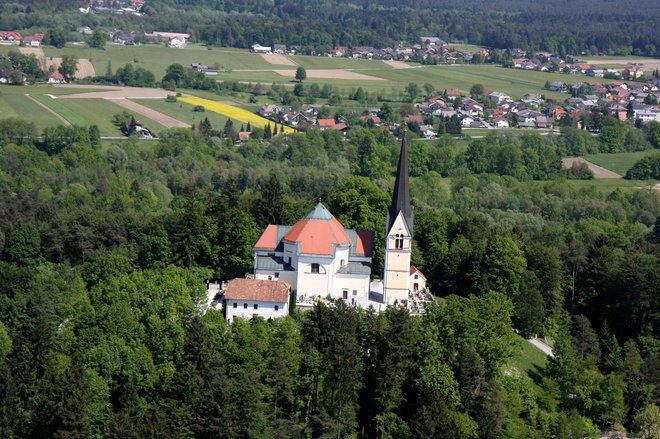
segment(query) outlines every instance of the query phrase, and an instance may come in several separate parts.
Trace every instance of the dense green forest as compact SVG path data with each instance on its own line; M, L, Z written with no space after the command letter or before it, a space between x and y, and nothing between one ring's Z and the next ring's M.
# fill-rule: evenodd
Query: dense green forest
M449 136L434 142L411 142L410 155L415 218L414 264L424 271L439 299L422 318L394 308L380 315L346 306L343 302L273 321L255 319L228 325L217 310L201 314L206 280L242 276L252 267L252 246L267 223L292 224L320 199L345 226L376 231L375 274L381 270L386 210L400 142L383 129L355 129L345 138L339 133L313 131L235 145L212 128L165 131L154 141L101 142L96 128L58 127L39 132L27 121L0 120L0 436L4 437L214 437L560 438L597 437L600 429L627 428L640 435L658 425L660 365L660 193L638 189L602 191L593 186L573 186L560 173L559 158L570 151L605 148L612 136L595 137L569 126L560 137L494 135L473 141L467 149L456 148ZM555 358L529 375L512 373L506 365L519 348L512 326L523 336L544 335L554 341Z
M86 6L87 2L54 0L17 2L13 0L1 0L0 5L0 30L52 30L59 35L61 31L74 32L81 24L96 28L132 30L190 32L194 40L215 45L246 48L253 44L293 44L301 46L304 52L326 52L335 45L355 46L394 47L401 41L418 44L420 36L437 36L448 40L460 40L493 48L508 49L519 47L529 51L542 50L560 54L601 53L612 55L631 55L660 56L660 5L656 2L629 0L622 2L580 0L568 3L563 0L540 1L498 0L492 2L447 0L405 1L382 0L375 2L366 0L340 1L307 1L279 0L274 2L253 0L148 0L144 7L145 16L79 14L77 8Z

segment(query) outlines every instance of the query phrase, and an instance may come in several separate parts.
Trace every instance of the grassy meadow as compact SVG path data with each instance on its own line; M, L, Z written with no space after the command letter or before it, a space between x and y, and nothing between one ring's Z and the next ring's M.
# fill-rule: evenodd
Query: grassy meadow
M198 125L204 118L208 118L213 128L219 130L223 128L227 120L227 118L217 113L211 111L199 112L192 112L193 107L188 104L180 102L168 102L158 99L131 99L135 102L192 125ZM236 129L240 128L240 124L237 128Z
M597 154L585 156L585 159L595 164L624 176L628 170L639 160L644 157L658 152L658 150L652 149L651 150L632 152L628 152L612 154Z

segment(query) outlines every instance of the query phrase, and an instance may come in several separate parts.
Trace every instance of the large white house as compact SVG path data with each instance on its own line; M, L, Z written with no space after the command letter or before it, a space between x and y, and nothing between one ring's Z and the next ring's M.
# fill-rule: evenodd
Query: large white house
M298 296L323 298L350 299L362 300L368 296L371 273L371 258L373 246L373 231L345 229L342 225L327 209L322 203L318 203L307 215L292 226L270 224L254 246L254 274L256 279L285 281L291 284Z

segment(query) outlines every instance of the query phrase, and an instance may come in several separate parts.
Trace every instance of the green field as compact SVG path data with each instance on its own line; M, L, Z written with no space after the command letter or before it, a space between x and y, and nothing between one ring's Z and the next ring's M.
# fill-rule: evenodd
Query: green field
M567 180L566 183L571 186L577 189L581 189L592 188L597 191L604 193L609 193L617 189L634 189L647 188L656 184L656 180L630 180L613 178L611 179L577 180ZM539 183L545 184L548 181L544 181Z
M106 99L53 99L44 95L34 95L34 97L58 113L73 125L86 126L97 125L102 136L121 136L120 130L112 123L113 116L126 110ZM158 132L166 128L156 122L141 115L136 114L135 117L143 123L146 127L155 132Z
M221 130L225 125L227 118L211 111L201 112L192 112L193 107L187 104L179 102L165 102L165 100L155 99L131 99L140 104L190 124L198 125L203 118L208 118L214 130ZM240 125L234 128L240 129Z
M658 152L658 150L652 149L647 151L630 152L611 154L600 154L588 155L584 157L588 161L624 176L628 170L639 160L644 157Z
M25 96L38 88L33 87L3 86L0 89L0 117L5 118L13 117L24 118L29 114L29 120L35 124L39 128L56 126L62 123L60 120L45 109L40 106Z
M586 80L604 82L609 81L602 78L587 78L581 75L575 75L507 69L492 65L462 65L414 66L408 69L395 69L378 60L353 59L295 55L288 58L307 69L346 69L384 79L371 81L335 79L308 79L306 83L331 84L345 92L358 87L394 100L400 98L406 85L411 82L421 85L429 83L441 91L447 88L456 88L467 92L473 84L480 83L488 90L502 91L517 99L530 92L544 93L546 97L564 100L568 95L542 90L546 81L560 81L571 83ZM278 74L272 70L290 70L296 67L269 64L261 55L239 49L219 48L209 48L199 45L191 45L184 49L171 49L161 45L121 46L108 44L104 50L81 47L68 47L61 49L44 47L46 56L61 56L66 53L91 60L97 73L104 74L110 61L113 72L128 63L151 70L158 79L162 77L167 66L175 62L187 66L191 63L203 63L212 67L219 67L227 71L217 76L218 80L226 79L240 81L270 83L292 83L292 79ZM10 50L4 47L0 51Z
M540 350L520 336L516 336L516 352L510 360L505 368L507 372L517 376L526 376L532 379L535 389L540 392L540 379L543 374L549 358Z

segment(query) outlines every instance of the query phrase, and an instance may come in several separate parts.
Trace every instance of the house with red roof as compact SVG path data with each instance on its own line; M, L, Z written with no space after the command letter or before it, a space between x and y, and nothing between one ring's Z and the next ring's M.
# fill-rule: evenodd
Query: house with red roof
M19 45L23 39L22 35L18 32L0 32L0 45Z
M332 118L323 119L325 118L318 118L316 122L316 126L322 131L327 130L335 130L344 132L348 131L349 127L347 123L341 122L337 122Z
M231 280L227 283L226 290L224 297L225 301L225 317L229 322L233 322L236 317L249 319L255 316L260 316L264 318L274 318L288 316L290 294L291 296L291 285L287 282L251 279L236 278Z
M415 266L411 264L409 274L410 280L409 280L411 287L412 291L422 291L426 289L426 278L424 274Z

